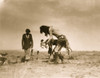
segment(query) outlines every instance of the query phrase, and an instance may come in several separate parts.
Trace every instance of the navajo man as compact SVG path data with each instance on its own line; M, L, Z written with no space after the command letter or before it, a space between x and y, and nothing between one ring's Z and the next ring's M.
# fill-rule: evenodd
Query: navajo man
M60 58L63 64L63 57L60 52L63 46L64 47L65 47L68 52L68 56L71 50L72 51L70 47L69 48L69 43L65 35L63 35L58 32L57 31L57 30L52 27L54 26L49 26L43 25L41 26L40 27L40 31L41 35L43 33L46 35L44 36L49 36L49 38L47 42L48 43L50 43L52 47L52 43L53 37L54 35L56 37L58 41L57 40L57 45L55 47L53 51L55 58L54 56L55 60L55 61L53 62L58 63L58 58Z
M25 32L27 33L23 34L22 39L22 49L24 49L25 53L25 60L28 60L26 61L30 60L31 56L31 50L33 47L33 42L32 35L30 33L30 29L26 29Z

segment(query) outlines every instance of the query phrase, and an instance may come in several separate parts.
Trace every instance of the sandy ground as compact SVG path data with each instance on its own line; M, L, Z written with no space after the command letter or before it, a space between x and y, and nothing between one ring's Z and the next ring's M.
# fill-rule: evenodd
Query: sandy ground
M0 67L0 78L100 78L100 52L74 52L72 53L73 57L73 59L69 59L68 61L68 57L64 52L65 62L64 64L59 63L61 64L48 63L47 60L48 60L47 58L48 56L46 52L42 52L39 54L39 58L40 59L36 60L36 56L34 56L34 60L32 61L28 61L30 62L25 63L9 64L11 65L6 64ZM15 54L14 51L13 54Z

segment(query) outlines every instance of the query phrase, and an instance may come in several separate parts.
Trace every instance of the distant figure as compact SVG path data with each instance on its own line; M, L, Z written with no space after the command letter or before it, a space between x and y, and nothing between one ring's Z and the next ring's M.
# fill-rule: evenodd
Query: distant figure
M0 65L3 65L7 59L7 57L8 53L0 53Z
M65 35L62 34L57 31L57 29L54 29L53 26L49 26L43 25L41 26L40 27L40 31L41 35L43 33L46 35L44 36L49 36L49 38L47 42L48 43L50 43L49 47L52 51L52 44L53 36L55 36L56 37L58 41L57 40L57 45L55 47L53 51L55 61L53 62L58 63L58 57L62 62L63 64L63 57L60 51L61 51L62 47L65 47L68 52L68 56L72 50L71 49L69 45L69 43ZM51 58L51 55L50 56Z
M39 56L39 51L37 51L37 59L36 57L37 61Z
M31 32L30 29L26 29L25 32L27 33L23 34L22 39L22 49L24 49L25 53L25 59L26 61L30 60L32 53L31 52L33 51L30 51L34 49L32 49L33 47L33 39L31 34L29 33Z

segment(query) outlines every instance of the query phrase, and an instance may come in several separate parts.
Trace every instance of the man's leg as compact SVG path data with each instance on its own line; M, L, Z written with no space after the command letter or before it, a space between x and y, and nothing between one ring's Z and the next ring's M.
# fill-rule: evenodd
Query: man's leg
M54 52L56 53L54 55L55 63L58 63L59 58L63 63L63 56L61 55L61 51L60 53L62 47L60 46L62 45L57 45L55 48Z
M68 40L66 40L66 46L65 47L68 52L68 54L69 56L72 51L72 49L70 48Z
M31 52L30 53L30 48L26 50L25 51L25 60L28 61L30 60Z
M66 51L68 51L68 54L69 58L72 57L72 53L71 55L72 50L68 44L66 44Z
M49 46L48 55L49 53L51 57L52 52L52 48L53 47Z
M70 51L68 46L66 46L66 50L68 51L68 55L70 55Z

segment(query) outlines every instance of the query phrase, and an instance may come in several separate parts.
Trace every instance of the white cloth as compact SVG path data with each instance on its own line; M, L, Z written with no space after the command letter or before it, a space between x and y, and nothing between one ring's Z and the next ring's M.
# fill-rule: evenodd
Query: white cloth
M26 60L30 60L31 56L31 49L30 48L26 50L25 51L25 58Z

